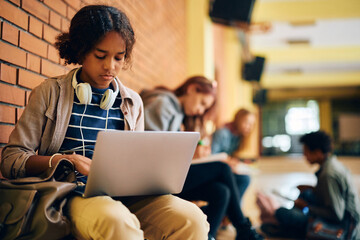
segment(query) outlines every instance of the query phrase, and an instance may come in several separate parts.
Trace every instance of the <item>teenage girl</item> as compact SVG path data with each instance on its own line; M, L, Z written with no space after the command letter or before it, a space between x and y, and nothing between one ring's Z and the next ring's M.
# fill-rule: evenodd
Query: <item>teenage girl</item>
M233 120L215 131L212 136L211 147L211 153L214 154L223 152L229 155L230 157L228 161L229 164L236 167L238 160L230 158L235 155L235 152L239 149L245 148L248 141L249 136L253 130L255 125L256 119L255 114L246 109L242 108L236 112ZM240 196L241 201L242 197L250 183L250 176L243 174L235 174L235 177Z
M145 90L140 94L144 102L145 114L145 129L149 130L168 131L178 131L182 130L189 131L200 131L203 127L203 121L214 108L216 97L216 87L211 81L204 77L200 76L196 76L186 80L183 84L173 91L162 87L157 88L154 90ZM239 195L233 174L229 165L222 162L214 162L210 163L196 164L191 166L183 189L179 196L188 200L202 200L209 203L204 210L208 217L208 221L210 225L209 239L213 239L217 231L224 216L227 215L237 231L237 240L242 239L264 239L252 229L248 219L244 217L240 207Z
M89 172L95 142L98 131L107 129L141 131L144 129L143 104L138 94L123 85L118 77L124 67L128 66L135 41L134 31L126 15L114 7L99 5L91 5L80 9L72 19L69 32L58 36L56 46L66 63L80 64L80 68L72 70L68 74L46 80L32 91L28 104L10 137L9 142L3 149L1 171L6 178L18 178L37 175L64 158L71 161L81 177L78 181L86 184L86 177ZM70 219L72 223L72 233L78 239L173 239L206 239L209 228L205 216L194 204L169 194L169 195L135 198L119 201L107 196L84 198L80 195L72 197L67 206Z

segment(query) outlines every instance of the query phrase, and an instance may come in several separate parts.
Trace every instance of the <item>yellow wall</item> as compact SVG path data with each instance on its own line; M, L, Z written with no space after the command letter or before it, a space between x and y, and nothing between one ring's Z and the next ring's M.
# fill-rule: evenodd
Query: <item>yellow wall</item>
M320 115L320 129L330 134L331 135L333 135L332 121L331 114L331 103L329 99L322 99L318 101L319 105Z
M186 35L187 43L187 72L188 76L199 75L203 75L207 77L212 79L214 78L213 61L213 45L212 36L211 25L210 21L208 17L208 0L186 0L186 15L187 23L186 21L187 29Z
M246 108L258 114L258 108L252 103L253 87L251 83L241 79L241 65L242 61L241 57L242 47L238 38L237 35L236 29L232 28L226 28L224 41L225 47L225 69L227 77L225 80L226 82L224 90L225 92L224 97L225 97L224 101L228 106L224 115L224 120L228 121L232 120L234 115L239 108ZM251 134L250 139L250 144L246 145L249 147L238 153L239 157L257 157L259 150L259 124L257 124L255 131Z
M236 29L232 28L227 28L225 35L225 51L226 71L228 74L228 79L225 80L228 82L227 97L227 101L233 110L230 116L232 117L234 112L237 108L243 107L253 109L254 105L252 103L252 87L251 83L241 79L241 57L242 47L237 37Z

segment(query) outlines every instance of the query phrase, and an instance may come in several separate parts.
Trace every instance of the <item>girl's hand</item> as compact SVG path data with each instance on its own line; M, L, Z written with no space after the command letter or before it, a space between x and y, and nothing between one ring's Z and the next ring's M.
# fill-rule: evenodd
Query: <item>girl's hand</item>
M25 167L27 175L30 176L37 176L37 175L42 173L46 170L51 166L55 166L60 160L65 158L73 163L76 170L82 174L87 176L89 174L91 163L91 159L84 157L81 155L74 154L64 155L59 154L55 154L52 156L44 156L36 155L30 156L26 163Z
M90 170L91 162L92 162L91 159L88 158L78 154L72 154L68 155L62 155L73 163L76 170L80 173L86 176L88 176Z

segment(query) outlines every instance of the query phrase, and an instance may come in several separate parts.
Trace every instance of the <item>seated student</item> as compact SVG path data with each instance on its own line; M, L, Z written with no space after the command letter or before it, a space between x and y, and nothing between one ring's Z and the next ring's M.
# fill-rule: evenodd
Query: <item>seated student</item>
M233 157L236 151L244 147L247 140L252 131L253 131L256 119L253 113L241 107L237 112L234 117L233 121L226 124L221 128L218 129L212 134L211 149L212 154L223 152L229 155L228 163L235 168L237 166L238 160ZM246 190L250 183L250 176L245 174L235 174L235 177L241 200Z
M64 158L70 160L81 175L80 181L85 183L91 164L91 160L95 142L98 131L107 129L144 131L143 104L138 94L123 85L117 77L121 70L129 63L135 39L132 27L126 15L114 7L102 5L89 5L79 10L72 19L69 32L58 36L56 44L61 57L68 63L79 64L83 67L71 71L66 75L48 79L33 90L27 106L10 137L9 142L3 149L1 167L3 175L8 178L19 178L37 175ZM136 198L121 202L108 196L85 198L79 195L72 197L67 206L72 225L72 233L79 239L174 239L206 240L209 228L206 217L196 205L172 195L167 195Z
M145 125L145 129L149 130L168 131L192 131L196 130L202 132L204 120L211 111L215 103L216 97L216 87L211 81L204 77L200 76L196 76L188 79L176 89L172 91L163 87L156 88L155 90L145 90L140 94L144 102ZM263 239L252 227L248 219L244 217L239 204L239 194L237 190L235 180L229 165L222 162L213 162L209 163L195 164L191 166L187 176L183 190L178 196L188 200L201 200L209 202L204 211L208 217L210 225L209 239L213 239L216 234L224 215L228 215L230 220L233 224L237 231L237 235L236 239Z
M317 216L331 222L338 223L345 221L353 222L355 226L351 236L345 239L360 239L360 203L356 188L351 178L351 175L347 168L332 155L332 144L331 139L324 131L319 131L306 134L299 139L303 146L304 155L309 163L319 165L319 169L315 174L317 178L317 183L315 187L299 185L300 194L298 198L294 203L294 208L290 209L281 207L275 210L273 217L276 223L264 223L261 227L264 233L270 236L304 238L305 236L309 217L313 216Z

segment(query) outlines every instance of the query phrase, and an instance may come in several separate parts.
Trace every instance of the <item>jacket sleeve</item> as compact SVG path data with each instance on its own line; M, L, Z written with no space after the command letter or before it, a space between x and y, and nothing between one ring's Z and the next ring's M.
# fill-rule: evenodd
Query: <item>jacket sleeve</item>
M144 109L145 117L145 130L164 131L178 131L180 128L182 119L176 118L176 113L174 110L173 104L170 99L165 96L158 96L150 102L145 103L145 111Z
M143 103L140 98L139 114L137 120L136 119L135 131L144 131L144 108Z
M139 94L133 90L129 88L125 87L124 89L124 93L123 94L129 97L125 97L124 101L120 107L121 111L126 114L126 112L130 112L130 115L124 116L126 121L125 122L125 130L144 131L144 111L143 102Z
M9 178L18 178L26 176L25 163L30 156L35 155L39 147L44 127L47 120L46 114L47 108L47 97L49 94L47 90L42 87L37 87L30 93L29 102L26 107L10 136L8 144L2 150L1 170L4 177Z

